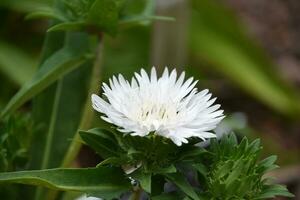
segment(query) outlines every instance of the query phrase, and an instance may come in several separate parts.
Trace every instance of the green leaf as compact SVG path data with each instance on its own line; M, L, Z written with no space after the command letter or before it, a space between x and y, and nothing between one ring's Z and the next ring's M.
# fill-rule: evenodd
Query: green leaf
M53 169L45 170L29 171L25 171L5 173L0 173L0 183L4 184L9 183L17 183L31 185L41 186L57 190L68 191L72 191L86 193L90 195L107 199L117 198L124 192L128 191L130 188L130 183L123 174L122 170L118 168L98 167L99 168L76 169Z
M8 78L18 85L22 85L27 81L29 81L32 77L36 69L37 63L35 59L34 59L24 51L16 47L6 43L2 41L0 41L0 72L5 74Z
M42 66L37 72L34 76L32 80L23 86L11 100L1 113L1 118L9 114L18 108L24 103L37 94L67 73L77 68L87 60L85 51L82 50L85 48L74 48L71 43L66 42L66 46L54 54L48 59L44 62Z
M52 110L56 85L54 85L47 88L37 96L33 100L33 120L36 126L40 128L37 131L36 135L33 135L33 138L31 152L32 157L29 165L29 169L41 169L42 161L44 156L42 151L36 151L35 148L44 149L46 141L46 136L48 132L48 128L51 115L45 115L45 113L52 113ZM57 51L59 51L64 45L65 38L65 34L59 33L47 33L44 42L43 49L41 57L40 66L41 69L43 63ZM50 90L51 94L48 94Z
M127 4L128 8L122 9L121 16L119 20L119 25L135 25L133 24L142 25L147 25L154 20L170 21L174 21L176 20L172 17L164 16L156 16L155 13L155 1L149 0L151 1L145 0L147 1L140 1L134 2L134 1ZM138 3L144 4L142 6L142 10L139 10L139 12L133 12L135 13L130 12L130 6L130 5L135 8Z
M151 178L151 195L154 196L162 194L164 191L164 186L166 182L164 177L161 175L153 175Z
M35 102L34 107L35 111L35 122L40 128L39 132L35 135L34 146L33 148L40 147L40 152L33 152L32 165L33 169L41 169L59 167L62 163L72 139L78 130L80 121L84 106L88 97L87 98L88 83L91 73L91 63L87 63L81 66L73 72L72 72L62 79L55 85L54 85L48 90L48 94L42 97L46 97L54 92L53 97L49 97L43 101ZM49 116L43 116L43 110L48 103L48 109L50 109ZM37 116L40 116L40 119L36 119ZM69 101L73 98L72 102Z
M28 162L28 148L30 144L32 132L34 131L33 126L32 120L30 115L16 114L6 120L0 122L0 172L13 171L20 168L24 168Z
M123 165L126 161L126 160L119 157L108 157L108 158L100 162L97 166L103 166L108 165L119 166Z
M197 170L197 172L199 172L202 176L206 177L208 173L208 169L207 168L204 164L200 163L196 163L198 164L193 164L193 168Z
M87 23L89 24L93 24L100 28L101 28L111 34L115 34L117 30L119 15L119 5L117 1L105 0L95 0L95 1L89 11L87 19Z
M104 158L106 158L120 155L121 150L116 139L115 140L114 134L104 129L97 128L86 131L80 131L80 135L83 141L92 148L100 155Z
M83 22L64 22L66 23L62 23L55 25L51 27L47 30L48 32L57 31L77 31L84 30L84 29L86 26L87 25Z
M213 147L209 149L211 156L205 161L209 163L206 178L207 186L205 187L204 194L207 194L208 199L236 199L236 197L243 199L264 199L274 197L277 195L280 196L290 195L286 188L278 185L273 185L264 178L265 174L267 171L275 168L274 162L276 161L276 156L271 156L262 161L258 162L261 146L259 140L255 140L249 144L248 139L244 138L238 146L236 143L236 139L232 136L225 136L219 141L213 140Z
M177 193L166 193L164 194L158 195L151 198L151 200L181 200L183 199L182 195L181 195Z
M148 22L150 22L156 20L163 21L174 22L175 20L175 18L164 16L154 16L156 15L150 16L146 16L139 15L135 16L131 16L125 17L119 20L119 25L137 24L146 24L147 26Z
M294 195L289 192L285 186L279 185L268 185L270 186L266 186L261 194L254 198L255 199L266 199L273 198L277 196L291 197L295 197Z
M87 101L91 75L92 62L88 60L82 64L76 69L63 77L59 78L56 82L52 84L44 90L33 99L33 116L35 124L39 128L33 139L31 151L31 161L28 169L36 169L55 168L61 166L64 158L68 150L74 136L77 132L84 108ZM45 60L63 45L73 49L73 51L84 52L89 51L89 36L84 33L67 33L67 37L64 41L65 33L59 32L47 33L42 59ZM38 200L47 195L42 190L37 190L35 199ZM41 67L45 67L45 65L41 65ZM39 152L35 150L39 148Z
M60 20L61 21L65 21L67 20L63 15L51 8L43 8L45 9L41 9L37 11L32 12L27 15L26 15L25 19L27 20L43 18L52 19Z
M170 174L163 174L169 181L173 183L188 196L192 198L194 200L200 200L199 196L197 194L194 190L192 186L188 183L186 179L182 174L178 173L174 173Z
M271 155L273 156L270 156L259 162L259 165L266 167L268 167L272 165L276 162L277 158L277 156L275 155Z
M247 169L247 165L245 164L246 162L244 160L240 159L241 160L237 160L234 164L234 165L231 170L233 171L228 175L228 176L225 181L226 186L229 188L233 183L234 182L237 180L244 171L242 170L248 171L244 169Z
M0 0L0 4L1 8L3 6L9 9L14 10L18 12L25 13L31 12L41 7L47 7L52 5L53 1L54 0L25 0L27 1L19 0L2 0L1 2Z
M143 190L150 194L151 194L151 186L152 174L150 173L145 173L141 170L138 170L131 175L129 176L131 176L136 180L138 180Z
M181 160L187 162L189 161L194 163L197 162L201 161L201 160L203 157L203 155L208 153L206 149L197 146L193 146L187 145L186 147L182 147L182 149L179 156L178 160Z
M163 168L159 168L155 170L155 173L159 174L170 173L176 173L177 171L176 167L172 164L173 165L169 165L168 167Z

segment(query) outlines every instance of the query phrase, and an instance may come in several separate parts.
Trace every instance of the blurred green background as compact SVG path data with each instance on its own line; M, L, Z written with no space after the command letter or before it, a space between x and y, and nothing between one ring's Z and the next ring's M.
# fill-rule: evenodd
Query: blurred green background
M274 172L280 183L288 184L295 196L300 196L300 66L300 48L298 40L300 36L299 23L300 2L296 0L290 0L282 1L278 0L268 1L253 0L249 1L229 0L176 0L162 1L156 0L156 14L174 17L177 21L156 21L135 26L120 27L120 33L113 37L105 34L104 41L101 81L107 81L111 75L119 73L129 77L142 67L148 69L155 65L160 71L166 66L181 71L185 70L188 75L200 80L198 85L200 89L209 88L218 99L226 113L227 118L217 131L232 130L241 135L246 135L251 138L261 137L265 154L277 154L282 168ZM41 6L51 5L51 0L0 0L0 81L0 111L7 104L9 100L26 81L30 80L37 68L45 35L48 25L48 20L24 20L25 15ZM138 12L142 8L146 1L138 0L133 0L131 12ZM22 107L20 112L26 113L31 111L31 102ZM83 166L89 161L79 157L79 163ZM103 123L96 117L94 124L98 126ZM86 154L84 148L80 155Z

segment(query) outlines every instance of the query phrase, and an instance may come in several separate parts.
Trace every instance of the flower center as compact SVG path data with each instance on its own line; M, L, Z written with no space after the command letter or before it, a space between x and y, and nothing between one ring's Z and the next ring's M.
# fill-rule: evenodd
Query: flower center
M175 118L177 114L176 107L173 103L160 103L162 104L151 102L147 102L140 107L137 114L137 119L141 125L156 129L160 126L165 124L169 121Z

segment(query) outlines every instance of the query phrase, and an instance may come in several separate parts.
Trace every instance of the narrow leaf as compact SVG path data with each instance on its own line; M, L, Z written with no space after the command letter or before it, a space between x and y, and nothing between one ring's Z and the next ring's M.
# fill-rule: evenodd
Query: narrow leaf
M178 188L182 190L182 192L183 192L194 200L200 200L200 199L194 190L192 186L188 183L186 179L182 174L178 173L175 173L171 174L164 174L165 177L171 182L175 184Z
M92 64L90 60L87 60L76 69L49 86L33 99L33 116L36 126L39 128L34 137L30 154L31 158L30 162L29 169L41 169L56 168L61 165L74 136L77 132L82 114L88 98L88 87L90 86L91 70ZM50 37L46 39L43 55L43 59L47 60L47 57L51 56L52 52L60 48L56 45L55 47L56 41L62 41L62 45L79 55L89 51L90 44L88 34L75 32L70 32L66 34L66 39L63 40L65 33L59 32L46 33ZM43 198L46 195L44 190L37 190L35 197L36 200ZM42 64L41 68L48 67ZM39 152L35 150L39 148Z
M294 197L295 197L294 195L289 192L285 186L279 185L269 185L271 186L267 186L261 195L258 196L254 199L266 199L273 198L277 196Z
M163 21L167 21L174 22L175 20L175 18L164 16L148 16L139 15L135 16L131 16L125 17L119 20L119 24L121 25L136 24L142 24L156 20Z
M108 199L119 197L122 193L127 191L131 188L129 182L123 174L122 170L117 168L100 167L96 168L76 169L53 169L47 170L25 171L4 173L0 173L0 183L17 183L31 185L36 185L58 190L67 191L72 191L86 193L90 194L90 195Z
M83 54L78 54L68 48L64 48L57 52L44 62L43 66L35 75L32 80L23 86L18 92L10 101L1 114L1 117L3 117L15 110L32 97L40 92L52 83L65 74L73 70L81 65L86 59Z
M56 12L52 9L43 10L35 11L29 14L25 17L26 20L37 19L41 18L54 19L62 21L66 21L67 19L63 16Z
M0 69L1 73L3 73L11 80L18 85L22 85L23 84L31 79L36 69L37 64L35 60L29 55L24 51L19 48L16 47L6 43L2 41L0 41Z
M66 22L64 23L60 23L51 27L47 30L48 32L57 31L76 31L83 30L86 26L87 25L83 22Z
M181 200L183 199L182 195L180 195L176 193L166 193L164 194L158 195L151 198L151 200Z
M88 131L80 131L80 135L83 141L92 148L104 158L115 156L118 156L121 150L118 145L117 141L114 137L113 133L103 129L98 128L96 129L92 129Z

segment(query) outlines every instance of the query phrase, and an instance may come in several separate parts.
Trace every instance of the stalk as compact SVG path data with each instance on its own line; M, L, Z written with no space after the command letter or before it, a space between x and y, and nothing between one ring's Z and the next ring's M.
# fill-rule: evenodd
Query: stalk
M101 69L103 50L103 44L101 40L100 40L97 48L95 61L93 65L92 74L90 83L90 87L87 99L84 108L80 124L78 130L83 130L90 128L93 119L94 113L94 112L91 106L90 96L97 91L99 80L101 73ZM79 152L81 146L79 133L77 130L77 132L74 137L63 161L61 167L69 167L73 160L75 159Z

